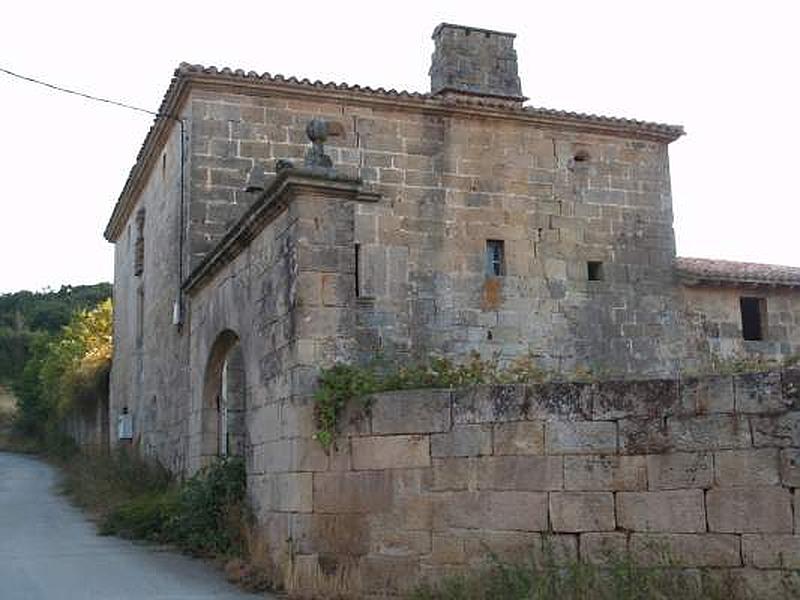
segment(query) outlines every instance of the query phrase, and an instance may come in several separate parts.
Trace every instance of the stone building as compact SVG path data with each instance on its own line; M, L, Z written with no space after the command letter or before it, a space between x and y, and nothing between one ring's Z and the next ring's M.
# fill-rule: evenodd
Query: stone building
M364 361L378 354L406 362L436 353L459 360L474 351L505 360L530 353L545 367L568 374L579 367L627 377L671 376L704 366L712 358L742 356L784 357L800 351L800 269L675 257L667 146L683 134L681 127L535 108L524 104L512 34L442 23L435 31L430 93L408 93L182 64L177 70L108 223L104 236L115 245L115 355L111 381L111 421L125 409L132 415L135 443L177 472L191 472L217 454L241 453L247 456L249 489L265 527L291 528L293 515L308 513L315 472L339 468L313 441L311 394L319 367L339 361Z

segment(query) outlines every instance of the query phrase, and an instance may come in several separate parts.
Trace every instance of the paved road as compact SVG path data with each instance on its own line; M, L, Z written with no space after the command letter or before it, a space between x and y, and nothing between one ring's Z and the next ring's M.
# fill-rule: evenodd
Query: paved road
M241 600L266 599L264 595L245 594L229 584L207 563L169 552L164 552L116 538L97 536L93 525L53 489L57 477L53 468L32 458L0 452L0 600L193 600L198 599Z

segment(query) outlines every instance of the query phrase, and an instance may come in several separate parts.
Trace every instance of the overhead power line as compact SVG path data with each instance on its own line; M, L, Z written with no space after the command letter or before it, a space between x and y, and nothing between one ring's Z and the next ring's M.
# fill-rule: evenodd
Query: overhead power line
M111 99L96 96L76 90L66 88L44 81L17 73L0 66L0 72L16 78L61 92L77 96L94 101L100 102L156 116L171 116L154 111Z

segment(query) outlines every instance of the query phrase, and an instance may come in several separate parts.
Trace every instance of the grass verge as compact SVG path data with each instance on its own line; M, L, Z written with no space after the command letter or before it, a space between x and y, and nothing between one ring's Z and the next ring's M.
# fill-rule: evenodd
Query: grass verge
M519 562L505 562L492 555L485 566L461 575L449 576L437 582L419 586L408 595L408 600L673 600L755 600L761 597L749 589L743 580L721 571L681 568L661 550L661 566L645 566L630 554L611 556L601 565L575 561L556 561L552 551L548 552L546 547L543 557L530 557ZM787 573L781 583L783 595L778 597L795 598L800 591L798 573Z

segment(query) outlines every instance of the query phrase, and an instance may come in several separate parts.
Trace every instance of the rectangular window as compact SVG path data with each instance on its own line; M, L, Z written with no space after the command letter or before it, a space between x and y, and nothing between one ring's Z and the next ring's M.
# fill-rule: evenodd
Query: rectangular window
M354 272L355 294L356 298L361 297L360 282L360 271L361 265L360 248L360 244L356 243L354 246L354 250L355 274Z
M145 209L141 208L136 214L136 227L137 235L134 248L134 275L139 276L143 273L144 267L144 243Z
M486 245L486 275L494 277L504 276L506 274L504 244L504 240L487 240Z
M767 321L766 302L766 298L748 297L740 297L740 305L742 325L742 334L744 340L755 341L765 340L765 336Z
M587 261L587 276L589 281L602 281L604 278L603 263L599 261Z

